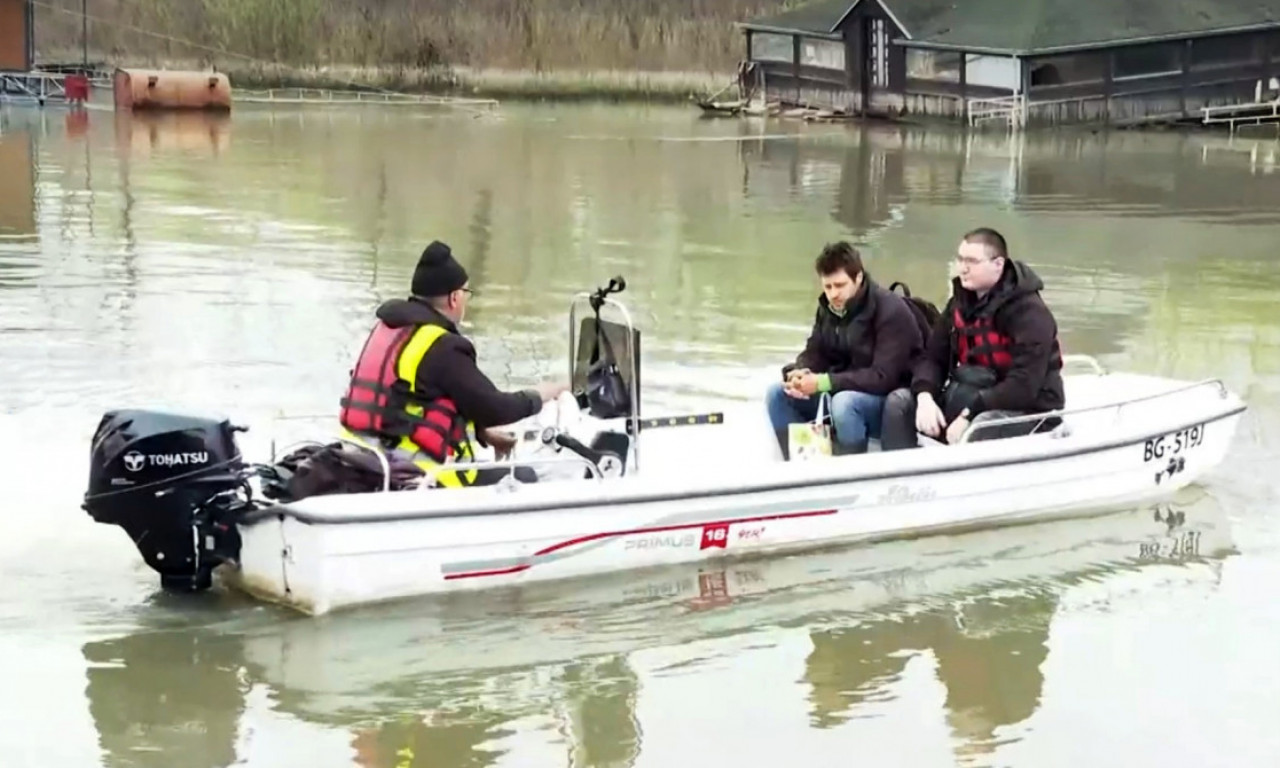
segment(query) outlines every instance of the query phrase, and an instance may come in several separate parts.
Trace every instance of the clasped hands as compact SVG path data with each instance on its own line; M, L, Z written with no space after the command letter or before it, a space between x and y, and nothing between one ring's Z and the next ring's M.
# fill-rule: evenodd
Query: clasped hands
M785 377L783 390L788 396L799 399L810 397L818 392L818 376L807 368L797 368L788 372Z
M945 415L930 394L925 391L917 395L917 402L915 423L918 431L936 439L941 439L945 434L945 442L949 444L956 444L970 425L969 411L966 407L949 426L946 422Z

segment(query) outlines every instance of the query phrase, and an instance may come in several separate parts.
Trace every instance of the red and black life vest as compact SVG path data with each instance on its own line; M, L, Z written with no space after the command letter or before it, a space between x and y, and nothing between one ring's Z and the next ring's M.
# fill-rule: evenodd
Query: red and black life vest
M957 360L957 365L967 365L993 369L1001 378L1012 368L1012 339L996 330L991 315L983 315L967 322L959 308L955 306L952 317ZM1055 337L1054 344L1054 355L1050 365L1050 370L1062 368L1062 358L1060 345Z
M368 336L351 376L346 395L341 400L340 424L353 432L371 434L387 438L400 438L401 447L415 447L436 463L443 463L451 457L459 461L472 461L472 455L468 423L460 415L454 402L446 397L427 398L417 392L417 373L423 357L437 339L448 331L439 325L422 324L393 328L379 321ZM475 475L474 470L463 475Z

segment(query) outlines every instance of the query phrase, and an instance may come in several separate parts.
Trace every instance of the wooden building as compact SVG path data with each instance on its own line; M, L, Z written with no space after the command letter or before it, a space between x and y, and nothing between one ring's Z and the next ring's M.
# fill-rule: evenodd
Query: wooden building
M0 0L0 71L27 72L32 68L34 43L33 28L34 12L31 0Z
M749 66L763 81L765 99L789 106L807 106L880 116L933 116L976 122L994 118L1018 125L1093 122L1128 123L1197 116L1201 107L1280 97L1280 0L1186 0L1156 3L1133 0L818 0L776 15L743 23Z

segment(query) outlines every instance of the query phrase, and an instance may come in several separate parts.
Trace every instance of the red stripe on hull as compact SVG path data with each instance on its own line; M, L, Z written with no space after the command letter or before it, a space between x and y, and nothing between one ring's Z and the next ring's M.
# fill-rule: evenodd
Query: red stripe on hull
M595 533L560 542L535 552L533 557L539 557L571 547L603 539L634 535L658 533L691 529L823 516L835 514L837 509L812 511L759 516L726 520L716 520L665 526L659 526ZM444 580L514 574L527 570L537 563L526 563L511 567L467 572L445 575Z
M514 574L527 570L531 567L531 564L522 564L515 566L506 568L451 574L444 576L444 580L451 580L465 578Z

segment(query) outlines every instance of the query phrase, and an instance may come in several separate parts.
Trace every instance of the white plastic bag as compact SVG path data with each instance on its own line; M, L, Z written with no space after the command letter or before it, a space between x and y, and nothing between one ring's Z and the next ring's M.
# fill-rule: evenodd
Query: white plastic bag
M805 461L832 456L831 426L829 422L830 401L831 397L829 393L821 393L816 416L812 422L793 423L789 425L789 455L791 461Z

